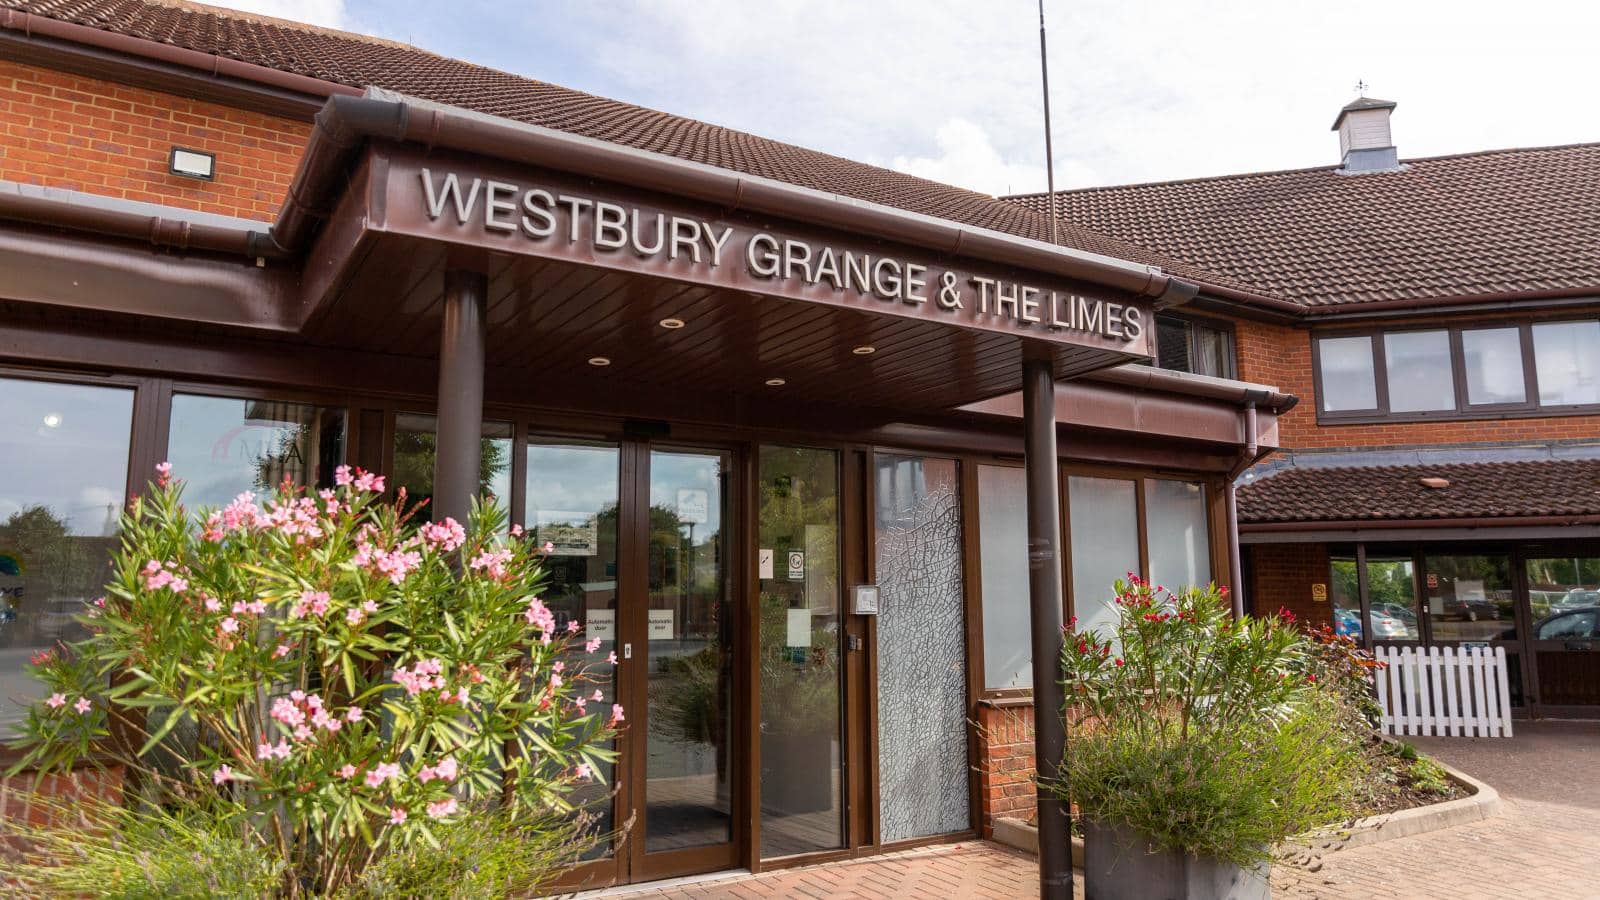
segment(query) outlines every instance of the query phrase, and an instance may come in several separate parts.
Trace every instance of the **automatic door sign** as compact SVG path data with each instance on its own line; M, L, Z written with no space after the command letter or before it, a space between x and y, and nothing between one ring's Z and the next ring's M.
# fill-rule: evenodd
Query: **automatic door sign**
M787 555L787 563L788 579L792 581L803 581L805 577L805 552L801 550L790 550Z

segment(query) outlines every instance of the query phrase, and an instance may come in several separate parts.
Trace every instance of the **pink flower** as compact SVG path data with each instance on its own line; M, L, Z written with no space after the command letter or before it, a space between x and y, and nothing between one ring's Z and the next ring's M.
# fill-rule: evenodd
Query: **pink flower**
M524 529L522 525L516 523L510 530L511 537L520 537L524 534Z
M363 711L358 707L349 707L345 714L345 720L352 723L362 721L364 716Z
M431 818L438 819L448 816L456 812L458 807L457 800L451 797L437 802L428 804L426 808L427 815Z
M615 651L611 651L608 655L607 662L614 666L618 664L618 659L616 655Z
M554 546L552 542L547 541L543 545L542 549L545 554L551 554L555 550Z
M574 707L580 712L584 711L587 703L586 699L582 697L577 697L573 702Z
M351 626L356 626L361 624L367 616L359 607L352 607L346 611L346 621Z
M65 694L58 692L53 694L45 701L46 705L53 709L58 709L66 704Z
M437 773L435 768L430 766L423 766L418 772L417 778L420 783L425 784L437 778Z
M581 626L576 619L570 619L567 628L568 633L575 633L579 631Z
M496 551L485 550L481 552L469 562L469 568L475 571L485 571L491 578L500 579L505 577L507 573L506 565L512 557L511 551L507 549L501 549Z
M206 596L203 604L206 611L214 613L220 611L221 607L221 603L217 598Z
M580 763L576 768L575 773L577 778L581 780L588 780L593 777L593 768L587 763Z
M527 622L547 635L556 629L554 616L538 597L530 599L524 616Z
M594 692L591 698L594 702L599 702L603 701L603 695L602 690L597 688Z
M219 626L224 633L234 633L238 631L238 623L236 619L230 616L223 619Z
M357 772L357 766L347 763L335 772L341 778L348 779L353 778Z
M594 638L585 643L585 651L591 654L597 652L603 640L599 638Z
M257 753L257 759L264 760L273 758L286 759L291 755L291 748L286 740L280 739L275 745L264 742L258 744Z
M158 483L165 486L169 481L172 468L170 462L160 462L155 467L158 477Z
M305 713L289 698L279 697L274 702L270 712L271 717L275 720L292 727L301 725L305 719Z
M380 493L385 490L385 477L357 469L358 474L353 483L356 489L362 491L370 491Z
M339 465L335 471L335 481L337 486L344 487L351 485L355 479L351 475L352 470L350 465Z
M446 781L452 781L457 777L458 771L458 765L453 756L447 756L439 762L435 769L438 777Z
M272 659L279 659L289 654L292 649L291 645L282 643L277 645L272 655Z
M308 613L319 617L325 614L328 610L331 598L327 592L319 591L302 591L298 600L290 610L290 617L296 619L304 618Z
M381 763L368 772L365 777L365 784L369 787L377 787L387 780L398 778L400 774L400 768L398 764L392 763Z
M612 725L625 721L624 710L623 706L619 704L612 704L612 713L610 723Z
M80 697L73 705L74 710L81 715L87 713L92 707L92 703L85 697Z
M406 810L399 808L391 808L389 816L389 822L393 825L399 825L404 823L408 817Z
M214 784L219 785L233 780L233 771L229 765L223 764L214 772L212 777Z
M452 518L448 517L441 521L425 524L418 531L419 536L428 544L440 552L451 552L459 548L467 539L463 526Z

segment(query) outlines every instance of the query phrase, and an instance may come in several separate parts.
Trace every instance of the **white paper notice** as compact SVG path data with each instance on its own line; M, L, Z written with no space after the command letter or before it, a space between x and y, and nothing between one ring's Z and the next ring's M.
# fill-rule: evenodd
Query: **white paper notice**
M805 581L805 562L806 556L805 551L797 550L790 550L787 556L787 569L788 579L792 581Z
M675 611L670 609L650 609L648 616L648 640L670 640L674 638L674 619Z
M787 609L787 645L792 648L807 647L811 646L811 626L812 622L811 609Z
M589 640L615 641L615 610L595 609L586 610L586 617L584 637Z
M763 548L758 550L758 559L759 579L774 579L774 551L770 548Z

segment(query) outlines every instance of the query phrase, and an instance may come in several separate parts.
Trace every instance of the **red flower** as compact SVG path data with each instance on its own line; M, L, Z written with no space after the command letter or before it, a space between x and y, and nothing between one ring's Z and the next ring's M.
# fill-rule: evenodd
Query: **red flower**
M1124 666L1124 660L1119 657L1115 659L1115 664L1118 668Z

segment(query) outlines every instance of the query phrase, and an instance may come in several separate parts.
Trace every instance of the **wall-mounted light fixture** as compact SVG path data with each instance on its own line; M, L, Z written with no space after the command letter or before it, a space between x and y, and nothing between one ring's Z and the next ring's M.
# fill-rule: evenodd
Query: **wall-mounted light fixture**
M215 155L201 151L177 147L173 147L169 159L169 169L172 174L205 180L215 180Z

